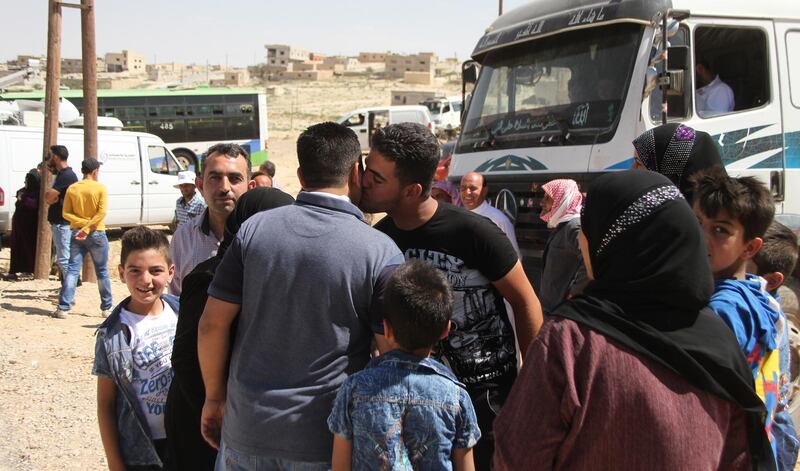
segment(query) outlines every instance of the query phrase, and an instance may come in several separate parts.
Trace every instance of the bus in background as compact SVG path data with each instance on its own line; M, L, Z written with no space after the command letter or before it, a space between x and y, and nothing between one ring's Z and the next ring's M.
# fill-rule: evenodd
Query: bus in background
M253 166L257 166L267 160L266 144L268 136L266 94L256 89L197 88L193 89L168 89L98 90L98 116L115 117L122 121L125 131L146 132L160 137L185 168L197 171L203 154L208 147L219 142L236 142L249 149ZM3 93L2 100L35 100L44 98L44 91L31 92ZM83 113L82 90L61 90L60 96L70 101Z

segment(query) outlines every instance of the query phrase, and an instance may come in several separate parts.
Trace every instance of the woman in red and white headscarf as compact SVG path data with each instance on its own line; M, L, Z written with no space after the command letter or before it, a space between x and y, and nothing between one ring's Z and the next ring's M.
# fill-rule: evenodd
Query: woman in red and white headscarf
M552 231L544 248L542 274L539 293L539 297L544 313L550 312L563 301L575 295L580 294L588 281L578 241L580 230L580 214L583 198L576 181L568 179L556 179L543 185L544 195L540 203L542 209L540 217Z

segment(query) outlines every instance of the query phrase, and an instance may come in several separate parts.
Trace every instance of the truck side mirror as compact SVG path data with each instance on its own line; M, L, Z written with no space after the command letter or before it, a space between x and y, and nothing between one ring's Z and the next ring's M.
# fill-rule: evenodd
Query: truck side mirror
M679 46L671 46L667 48L667 70L672 71L678 71L676 70L684 71L689 70L689 47L684 45Z
M464 84L474 84L477 82L478 70L476 63L473 61L467 61L462 64L462 80Z

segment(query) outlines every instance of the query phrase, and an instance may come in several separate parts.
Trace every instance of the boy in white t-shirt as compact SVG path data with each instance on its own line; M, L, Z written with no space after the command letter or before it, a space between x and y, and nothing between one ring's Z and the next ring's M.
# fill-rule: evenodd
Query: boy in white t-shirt
M98 329L93 374L98 376L97 393L99 427L109 469L169 469L170 462L164 427L164 407L173 374L170 360L177 322L178 298L164 293L175 269L169 257L169 242L163 233L140 226L126 232L122 238L120 275L131 295L119 304Z

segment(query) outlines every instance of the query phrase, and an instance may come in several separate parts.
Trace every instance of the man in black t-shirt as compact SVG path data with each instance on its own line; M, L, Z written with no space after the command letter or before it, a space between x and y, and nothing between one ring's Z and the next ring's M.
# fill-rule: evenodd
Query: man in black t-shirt
M361 207L366 212L386 212L388 216L379 222L375 227L390 236L408 259L421 259L444 271L454 290L455 302L451 333L442 343L439 351L461 381L466 385L475 406L482 437L474 451L477 470L489 469L493 449L492 422L506 398L516 376L517 357L512 326L503 298L512 306L517 336L523 357L528 345L542 324L541 306L524 272L514 249L506 235L490 220L465 209L439 203L429 195L439 155L439 144L427 128L414 123L400 123L378 130L373 138L363 180Z
M56 175L52 187L46 191L45 200L50 205L48 209L48 221L51 225L53 243L55 247L57 263L63 279L65 279L70 255L70 245L71 233L68 222L62 216L64 198L69 186L78 181L77 176L67 163L69 153L66 147L62 145L52 145L50 149L50 156L47 162L48 169Z

